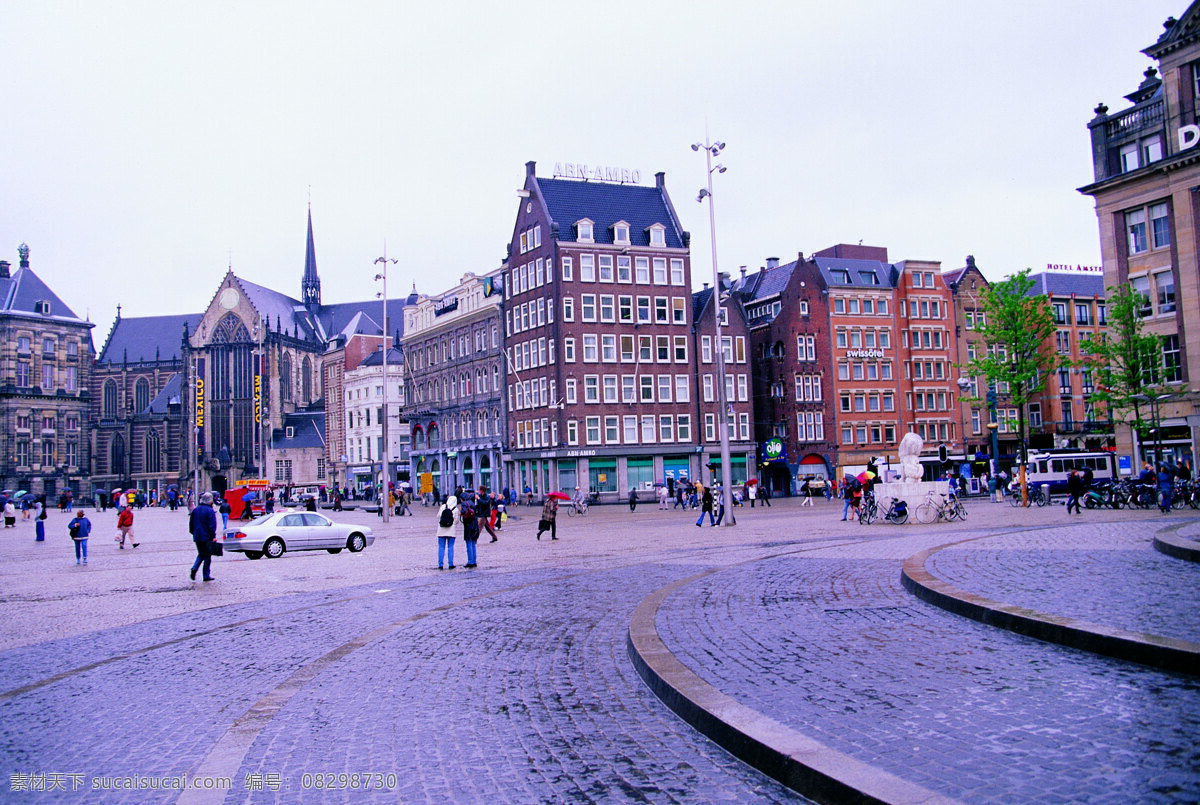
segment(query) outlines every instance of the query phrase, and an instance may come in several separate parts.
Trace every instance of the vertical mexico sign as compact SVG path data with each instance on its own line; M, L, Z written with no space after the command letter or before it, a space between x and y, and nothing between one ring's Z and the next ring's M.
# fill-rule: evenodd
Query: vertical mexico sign
M196 363L195 394L195 418L197 459L203 455L204 433L206 416L205 403L205 358L197 358Z

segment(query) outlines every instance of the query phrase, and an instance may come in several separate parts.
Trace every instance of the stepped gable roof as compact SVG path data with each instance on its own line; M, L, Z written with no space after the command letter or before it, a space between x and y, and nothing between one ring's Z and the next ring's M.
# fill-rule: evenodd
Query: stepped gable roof
M895 283L894 277L896 272L892 264L870 259L858 259L816 256L812 258L828 287L878 287L885 288L894 287ZM862 279L861 272L869 272L877 277L877 283L868 283ZM843 280L841 272L847 272L849 281Z
M558 224L560 241L575 241L574 225L578 220L589 219L594 223L594 242L600 244L613 244L613 224L622 220L630 224L630 243L634 246L649 246L649 227L656 223L665 226L665 242L668 247L680 248L684 246L682 236L663 189L657 186L653 187L560 179L536 178L541 195L545 202L552 221Z
M97 360L97 364L118 363L127 360L136 362L161 361L180 361L183 329L186 324L189 333L194 332L204 315L194 314L170 315L117 319Z
M0 279L0 313L33 316L79 322L83 322L29 267L22 267L14 271L9 278ZM41 301L49 302L49 313L38 312L36 303Z
M1095 274L1079 274L1052 272L1042 272L1029 275L1034 284L1026 294L1027 297L1042 296L1063 296L1106 297L1103 275Z
M326 444L325 437L325 412L297 412L284 415L283 427L272 431L272 449L324 448ZM286 435L288 426L293 429L293 434L290 438Z
M181 404L183 395L183 377L181 373L175 373L168 380L162 389L150 403L146 410L138 413L164 415L169 412L169 406L173 404Z

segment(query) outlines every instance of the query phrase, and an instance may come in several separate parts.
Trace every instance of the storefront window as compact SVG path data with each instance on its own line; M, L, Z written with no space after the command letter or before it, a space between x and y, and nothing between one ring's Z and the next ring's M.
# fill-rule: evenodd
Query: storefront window
M592 459L589 464L589 487L591 491L606 492L613 492L617 491L616 480L616 459Z

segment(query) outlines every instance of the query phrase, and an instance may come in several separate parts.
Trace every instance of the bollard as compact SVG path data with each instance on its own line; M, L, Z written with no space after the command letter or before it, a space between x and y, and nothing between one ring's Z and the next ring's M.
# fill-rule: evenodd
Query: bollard
M44 541L45 537L44 521L38 518L35 522L35 535L36 533L35 541Z
M1050 489L1050 485L1045 483L1041 485L1041 489L1043 497L1047 504L1051 504Z

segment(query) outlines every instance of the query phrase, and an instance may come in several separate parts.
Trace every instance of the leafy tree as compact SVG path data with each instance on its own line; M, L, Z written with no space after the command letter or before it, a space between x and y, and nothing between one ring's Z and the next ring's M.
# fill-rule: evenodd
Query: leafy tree
M1146 397L1163 393L1162 340L1160 336L1144 332L1143 310L1147 304L1146 297L1128 285L1108 289L1106 331L1099 341L1094 342L1088 361L1094 369L1097 387L1092 400L1105 405L1113 421L1127 421L1138 435L1137 443L1143 443L1151 424L1142 418L1143 406L1147 406ZM1132 413L1132 420L1126 419Z
M986 324L976 327L986 349L966 366L968 374L985 376L989 386L998 389L1003 397L1005 387L1010 401L1018 410L1018 424L1022 467L1027 463L1026 427L1028 404L1033 396L1044 389L1047 377L1056 369L1065 364L1065 359L1055 351L1052 337L1056 328L1048 298L1043 295L1029 295L1035 284L1029 277L1030 270L1026 269L999 282L993 283L984 290L982 301Z

